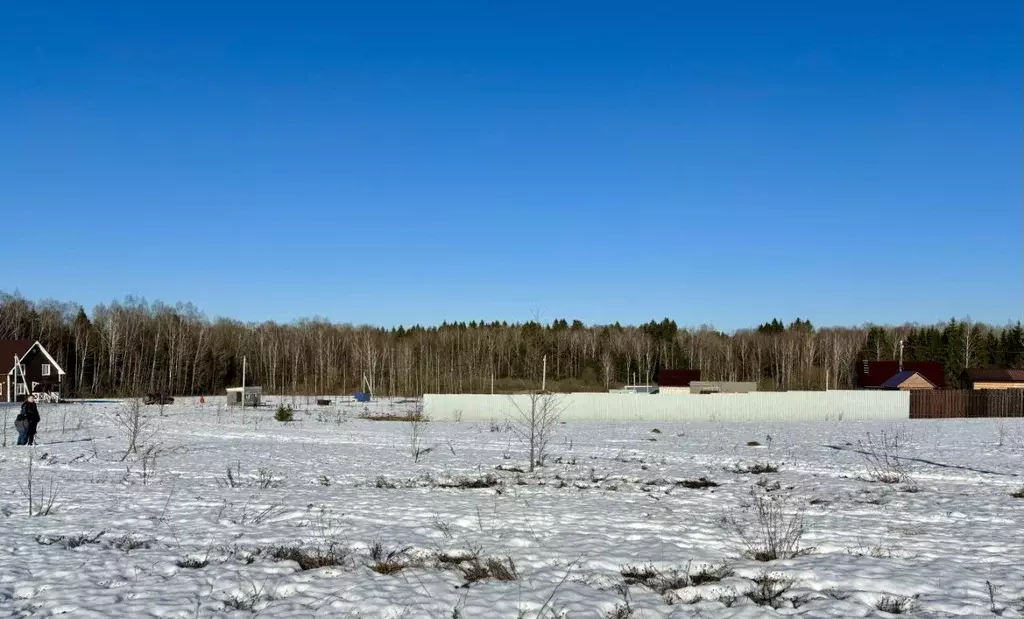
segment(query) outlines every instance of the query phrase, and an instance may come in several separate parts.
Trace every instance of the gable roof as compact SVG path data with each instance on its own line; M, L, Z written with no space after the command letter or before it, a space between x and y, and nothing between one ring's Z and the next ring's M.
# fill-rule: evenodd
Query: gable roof
M35 342L35 340L0 340L0 373L5 375L13 369L14 363L14 356L21 358L31 349Z
M15 354L20 359L24 358L32 349L38 347L39 351L43 354L60 375L66 374L63 369L42 345L39 341L29 340L0 340L0 375L5 375L11 373L14 368L14 358Z
M1024 370L1014 369L967 369L966 374L970 382L982 382L1009 383L1024 382Z
M884 389L898 389L901 385L912 377L917 375L933 386L935 385L919 372L911 370L905 370L896 374L880 386Z
M659 387L686 387L690 386L691 382L700 380L701 374L700 370L678 370L660 369L655 380Z
M899 362L886 360L881 361L871 360L866 360L856 364L858 384L862 388L880 387L901 370ZM944 367L941 363L929 361L905 361L902 370L907 371L916 371L937 388L941 389L945 388L945 376Z

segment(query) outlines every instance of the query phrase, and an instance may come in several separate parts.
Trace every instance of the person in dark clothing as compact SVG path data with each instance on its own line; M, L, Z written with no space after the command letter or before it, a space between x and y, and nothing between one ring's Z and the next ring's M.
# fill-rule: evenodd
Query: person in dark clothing
M18 445L33 445L35 436L40 417L34 396L28 395L22 404L20 412L15 421L15 426L18 431Z

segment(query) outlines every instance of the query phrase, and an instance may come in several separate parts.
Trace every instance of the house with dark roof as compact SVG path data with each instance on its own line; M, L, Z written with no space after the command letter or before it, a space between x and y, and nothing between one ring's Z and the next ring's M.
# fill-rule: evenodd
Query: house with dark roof
M973 390L1014 389L1024 389L1024 370L1014 369L968 369L965 373L968 382Z
M65 371L39 341L29 340L1 340L0 345L0 401L12 402L23 400L29 392L44 401L55 401L59 399Z
M908 391L915 390L932 390L936 388L935 385L920 373L912 370L904 370L896 374L880 386L879 389Z
M920 374L938 389L945 389L945 369L941 363L928 361L905 361L901 367L899 361L891 360L866 360L856 364L857 376L857 383L860 388L879 388L901 371L914 371Z

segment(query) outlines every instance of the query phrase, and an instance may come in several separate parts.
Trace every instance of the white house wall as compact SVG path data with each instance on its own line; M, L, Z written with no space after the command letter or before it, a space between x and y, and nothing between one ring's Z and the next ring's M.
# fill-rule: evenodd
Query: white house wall
M561 403L563 421L887 421L909 420L910 392L886 391L826 391L820 392L794 392L700 395L579 393L555 395ZM525 395L427 394L424 398L424 412L430 419L476 421L509 419L518 414L512 400L525 410L529 408L529 396Z

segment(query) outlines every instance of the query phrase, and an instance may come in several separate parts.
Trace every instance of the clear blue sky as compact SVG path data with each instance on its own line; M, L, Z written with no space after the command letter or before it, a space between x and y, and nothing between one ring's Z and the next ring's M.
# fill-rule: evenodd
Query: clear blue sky
M210 316L285 321L318 314L336 321L386 325L481 319L579 318L589 323L634 323L662 317L733 330L769 319L806 317L818 324L930 321L965 315L998 323L1020 318L1022 309L1022 9L1020 0L621 2L6 2L0 5L0 225L9 242L0 289L92 305L132 294L166 302L191 301Z

